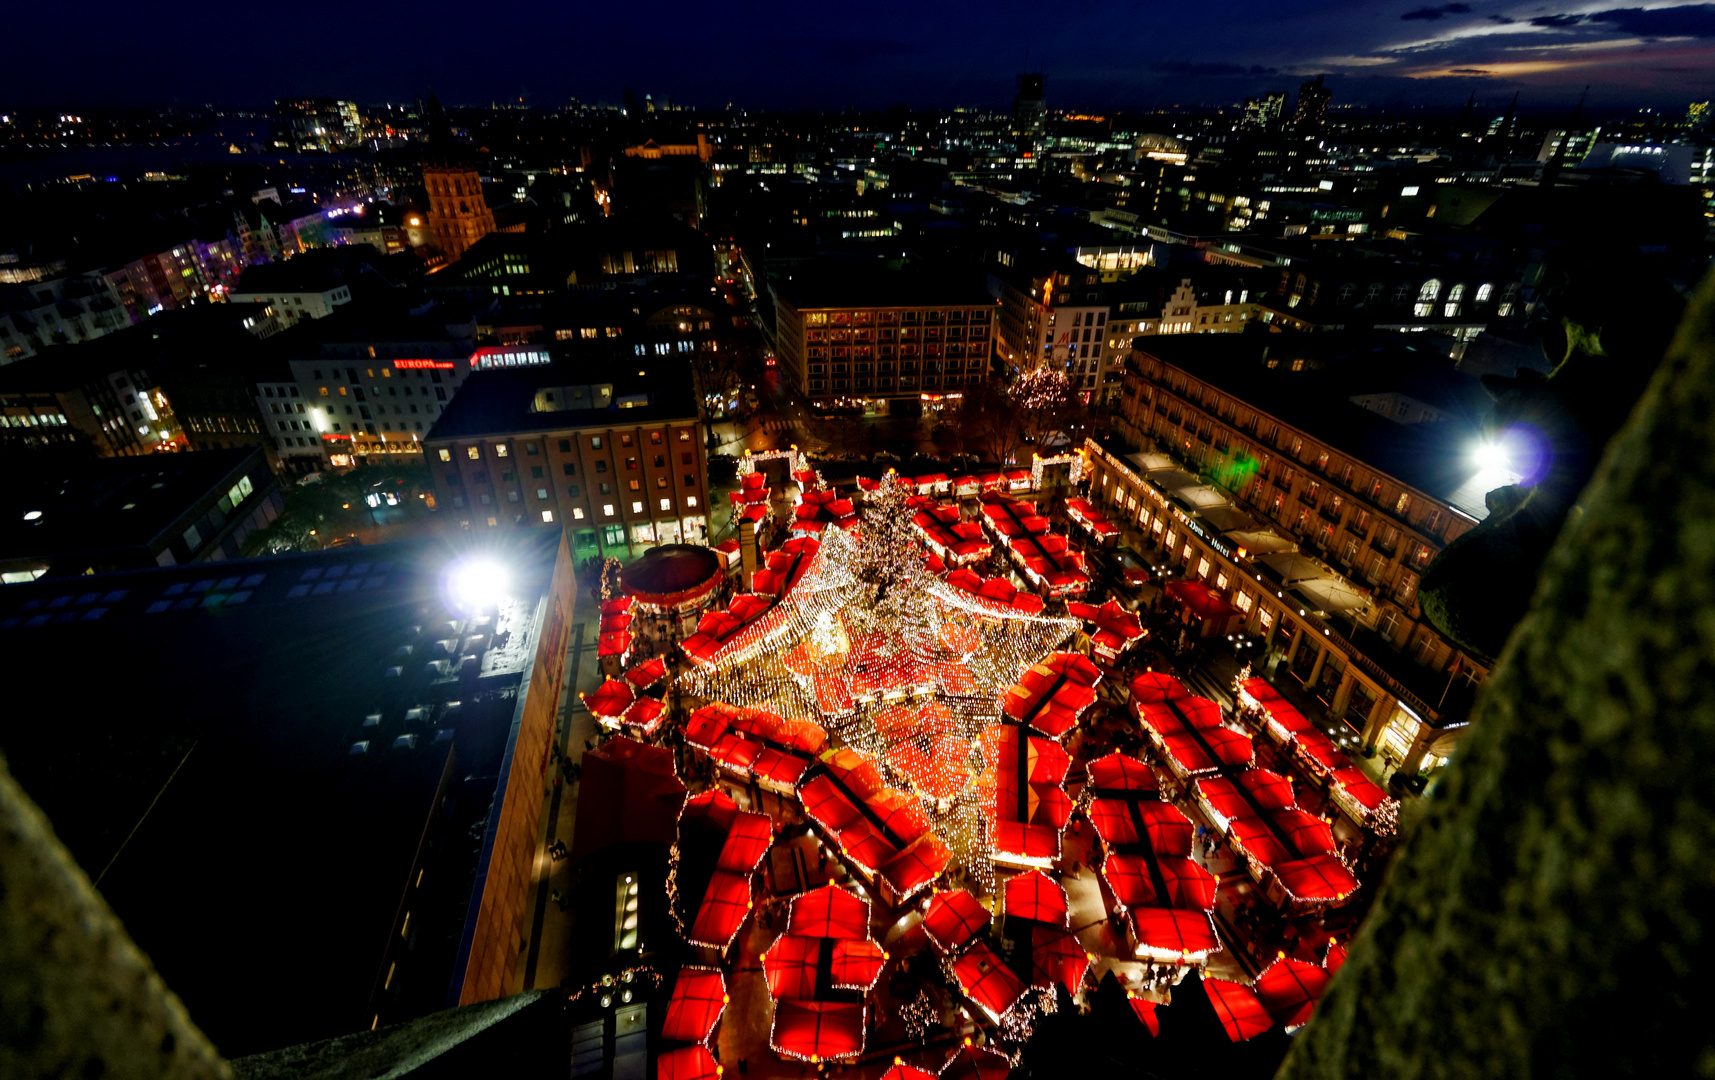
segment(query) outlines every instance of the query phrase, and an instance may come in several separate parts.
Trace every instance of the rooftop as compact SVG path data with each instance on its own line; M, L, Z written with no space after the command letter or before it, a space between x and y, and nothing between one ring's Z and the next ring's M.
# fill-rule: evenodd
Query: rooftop
M79 560L113 559L132 548L152 563L151 548L202 499L248 475L256 487L273 482L260 449L228 449L42 464L32 476L14 476L0 493L0 562L31 557L78 556Z
M476 371L469 376L425 437L429 440L494 436L527 432L649 423L667 420L694 420L698 415L690 364L675 357L638 357L625 345L615 347L604 357L581 351L574 359L559 354L553 363L539 367ZM538 390L610 383L614 404L605 408L534 411ZM623 407L618 403L641 396L646 402Z
M15 775L202 1029L231 1057L367 1028L366 1006L387 944L408 900L414 945L395 985L428 1012L444 1007L478 855L471 833L487 816L557 538L529 535L501 555L513 566L513 597L480 623L449 610L439 583L453 553L440 543L343 548L317 553L44 581L0 588L0 645L16 673L0 744Z
M1476 377L1458 371L1450 357L1405 335L1376 332L1333 332L1307 335L1254 333L1225 335L1176 335L1138 338L1133 347L1205 381L1350 456L1481 520L1487 513L1482 491L1472 491L1471 482L1479 471L1470 461L1470 448L1481 436L1481 423L1492 401ZM1390 393L1407 395L1434 407L1449 418L1432 422L1401 423L1353 403L1353 397ZM1292 370L1296 360L1305 360L1302 370Z
M933 274L885 269L878 261L856 260L824 266L799 265L769 284L779 301L799 310L842 307L884 307L993 306L994 301L987 293L985 272L973 270L966 274Z

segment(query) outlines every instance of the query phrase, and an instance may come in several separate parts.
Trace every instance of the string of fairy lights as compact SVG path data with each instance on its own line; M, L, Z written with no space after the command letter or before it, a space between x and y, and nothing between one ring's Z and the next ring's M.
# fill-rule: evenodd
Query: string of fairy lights
M1000 699L1025 669L1064 644L1080 626L1076 619L1020 613L947 585L927 572L911 529L910 485L890 473L867 498L860 531L827 530L803 577L780 603L727 640L706 662L681 675L681 688L694 698L765 709L785 717L809 716L836 742L875 758L892 787L917 794L931 828L953 854L952 870L963 873L982 893L993 892L994 870L979 776L987 769L977 736L999 720ZM907 740L921 753L915 775L902 767L890 751ZM900 707L919 713L913 723L879 725L877 719ZM950 742L937 736L952 736L967 749L963 756L949 753Z

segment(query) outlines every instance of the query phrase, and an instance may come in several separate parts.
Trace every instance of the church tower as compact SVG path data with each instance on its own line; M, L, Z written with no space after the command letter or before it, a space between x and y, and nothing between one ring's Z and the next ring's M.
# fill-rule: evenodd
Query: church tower
M461 148L452 134L451 127L439 102L431 92L427 107L428 147L423 164L423 179L429 201L429 226L436 246L451 260L457 260L478 240L495 230L494 218L483 197L477 161Z

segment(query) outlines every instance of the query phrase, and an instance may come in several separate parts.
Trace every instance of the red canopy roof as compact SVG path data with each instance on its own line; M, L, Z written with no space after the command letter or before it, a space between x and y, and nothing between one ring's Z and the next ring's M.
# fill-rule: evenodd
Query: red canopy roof
M1159 788L1153 771L1138 759L1115 752L1090 762L1087 767L1087 779L1089 786L1097 790L1146 792L1154 792Z
M770 995L777 1000L811 1000L817 996L818 967L824 938L787 933L776 939L762 957L763 970Z
M817 937L860 939L869 938L870 903L847 890L830 884L798 896L791 903L788 927L790 933Z
M932 944L941 952L954 951L987 929L991 922L991 915L975 896L962 888L936 893L930 900L923 916L922 925Z
M871 940L858 940L840 939L833 946L830 969L831 984L835 989L858 990L866 992L875 986L889 956L879 944Z
M1159 1017L1156 1012L1157 1006L1155 1002L1132 996L1129 1000L1136 1015L1154 1037L1159 1037L1160 1031Z
M630 669L625 674L625 679L639 689L645 688L660 680L666 674L666 664L664 658L656 657Z
M625 682L610 678L605 681L593 691L581 696L586 706L592 714L602 717L617 717L631 705L635 698L635 692L631 686Z
M1032 869L1008 879L1005 888L1006 904L1005 908L1007 915L1033 921L1066 926L1068 918L1068 903L1064 888L1038 870Z
M727 1003L726 981L721 971L711 968L687 967L680 969L668 1002L662 1032L664 1039L704 1044L712 1033Z
M1168 673L1150 671L1135 676L1130 685L1130 697L1133 704L1146 703L1155 703L1191 697L1189 690L1175 677Z
M893 1065L881 1075L880 1080L936 1080L936 1074L917 1067L906 1065L901 1061L896 1059Z
M939 1073L939 1080L1006 1080L1012 1069L1009 1059L998 1052L966 1044L958 1048L949 1058Z
M1204 977L1203 983L1204 988L1231 1041L1241 1042L1268 1031L1272 1025L1271 1019L1251 989L1239 983Z
M963 993L994 1018L1004 1015L1025 993L1026 987L1000 959L984 941L976 941L954 963L954 971Z
M1077 994L1090 963L1088 955L1074 934L1065 927L1039 924L1032 927L1032 986L1049 987L1057 983L1063 985L1069 993Z
M720 1074L717 1064L708 1049L700 1044L670 1051L658 1057L657 1080L717 1080Z
M1335 855L1319 854L1272 867L1278 879L1294 900L1305 902L1336 902L1344 899L1357 889L1359 883Z
M1377 785L1359 768L1354 765L1336 770L1333 774L1333 781L1344 793L1351 800L1366 811L1373 812L1389 799L1384 789Z
M640 697L620 716L621 722L640 729L645 738L654 735L670 716L661 700L650 697Z
M1323 994L1332 976L1325 968L1288 957L1280 957L1258 976L1253 987L1256 996L1270 1016L1289 1031L1307 1022L1315 1004Z
M1130 909L1129 915L1139 954L1169 962L1198 962L1209 954L1220 950L1221 944L1208 915L1204 912L1151 906Z
M1170 597L1184 604L1199 616L1219 618L1244 614L1208 585L1195 581L1173 581L1164 586L1164 592Z
M863 1052L865 1007L859 1003L781 1000L776 1003L770 1045L776 1052L803 1060L824 1060L853 1057Z

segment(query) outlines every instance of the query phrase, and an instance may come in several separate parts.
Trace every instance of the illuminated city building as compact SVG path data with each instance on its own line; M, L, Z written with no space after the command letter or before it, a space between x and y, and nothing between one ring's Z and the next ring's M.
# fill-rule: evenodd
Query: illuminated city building
M578 556L634 551L659 544L707 540L708 500L705 440L688 365L681 359L640 358L619 344L603 363L587 356L554 364L477 372L467 379L458 397L424 438L428 465L434 476L438 510L460 529L478 532L500 528L566 529Z
M939 401L982 383L988 377L994 308L976 279L890 272L878 267L873 272L800 270L769 285L775 306L778 352L785 372L799 391L822 404L847 403L883 412L898 400Z

